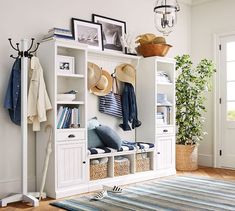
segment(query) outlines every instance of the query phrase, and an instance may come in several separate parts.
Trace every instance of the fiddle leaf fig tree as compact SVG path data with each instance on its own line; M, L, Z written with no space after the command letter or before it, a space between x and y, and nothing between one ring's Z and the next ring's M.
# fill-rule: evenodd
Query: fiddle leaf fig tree
M205 99L205 93L211 90L211 79L215 70L213 62L209 60L205 59L201 60L199 64L195 67L193 67L193 64L189 55L184 55L175 57L176 61L176 70L179 71L178 76L176 82L176 123L178 131L177 132L176 143L183 145L192 145L197 144L202 138L204 134L206 134L203 130L202 126L204 119L203 114L206 110L204 105Z

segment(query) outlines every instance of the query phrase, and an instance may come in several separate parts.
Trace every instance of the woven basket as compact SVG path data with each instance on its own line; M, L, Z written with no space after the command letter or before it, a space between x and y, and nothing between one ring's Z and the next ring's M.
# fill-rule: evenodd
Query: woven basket
M177 170L186 171L190 171L197 170L198 168L198 146L196 145L182 145L176 144L176 168Z
M136 159L136 172L138 172L149 171L150 169L150 158L144 158L142 159Z
M114 176L120 176L130 174L130 162L129 160L125 160L121 162L114 161Z
M105 164L90 164L90 180L94 180L101 179L108 177L108 163L103 163Z
M167 54L169 50L172 46L167 44L142 44L144 45L139 45L137 48L137 52L144 57L159 56L163 57Z

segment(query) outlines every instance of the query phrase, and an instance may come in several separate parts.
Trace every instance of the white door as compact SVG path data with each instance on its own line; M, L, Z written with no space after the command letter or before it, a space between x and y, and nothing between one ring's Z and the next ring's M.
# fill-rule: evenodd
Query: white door
M75 186L75 185L83 183L86 179L86 161L85 156L86 158L85 149L85 144L83 143L65 143L61 144L60 142L57 147L57 151L58 161L57 165L58 179L58 188L60 188L68 186Z
M157 144L156 149L157 147L156 164L156 169L161 169L174 168L175 160L175 137L173 136L164 136L160 137L157 137Z
M219 136L220 142L219 161L220 167L231 168L235 168L235 36L227 36L220 39L221 44L220 49L220 67L219 71L220 78L219 82L220 86L220 118L220 138Z

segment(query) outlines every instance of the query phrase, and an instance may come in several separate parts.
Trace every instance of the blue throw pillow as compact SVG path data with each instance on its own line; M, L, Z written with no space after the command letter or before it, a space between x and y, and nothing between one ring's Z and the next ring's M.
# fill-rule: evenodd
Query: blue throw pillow
M104 148L105 146L104 144L99 137L96 132L95 129L90 129L92 130L88 130L88 148Z
M94 129L99 126L101 125L99 121L98 122L97 117L94 117L88 120L88 125L87 126L88 130L93 129Z
M96 127L96 129L95 129L98 135L104 144L108 147L118 150L120 150L122 143L120 136L111 128L107 126L101 125L103 126Z

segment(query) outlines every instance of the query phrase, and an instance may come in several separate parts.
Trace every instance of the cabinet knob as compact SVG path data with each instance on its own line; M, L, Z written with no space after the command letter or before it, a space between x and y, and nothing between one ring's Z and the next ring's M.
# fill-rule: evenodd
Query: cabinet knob
M168 130L166 129L164 129L163 132L168 132Z
M75 138L75 135L74 134L70 134L69 136L68 134L68 138Z
M86 161L83 161L83 164L86 164Z
M160 152L157 152L157 154L160 154Z

